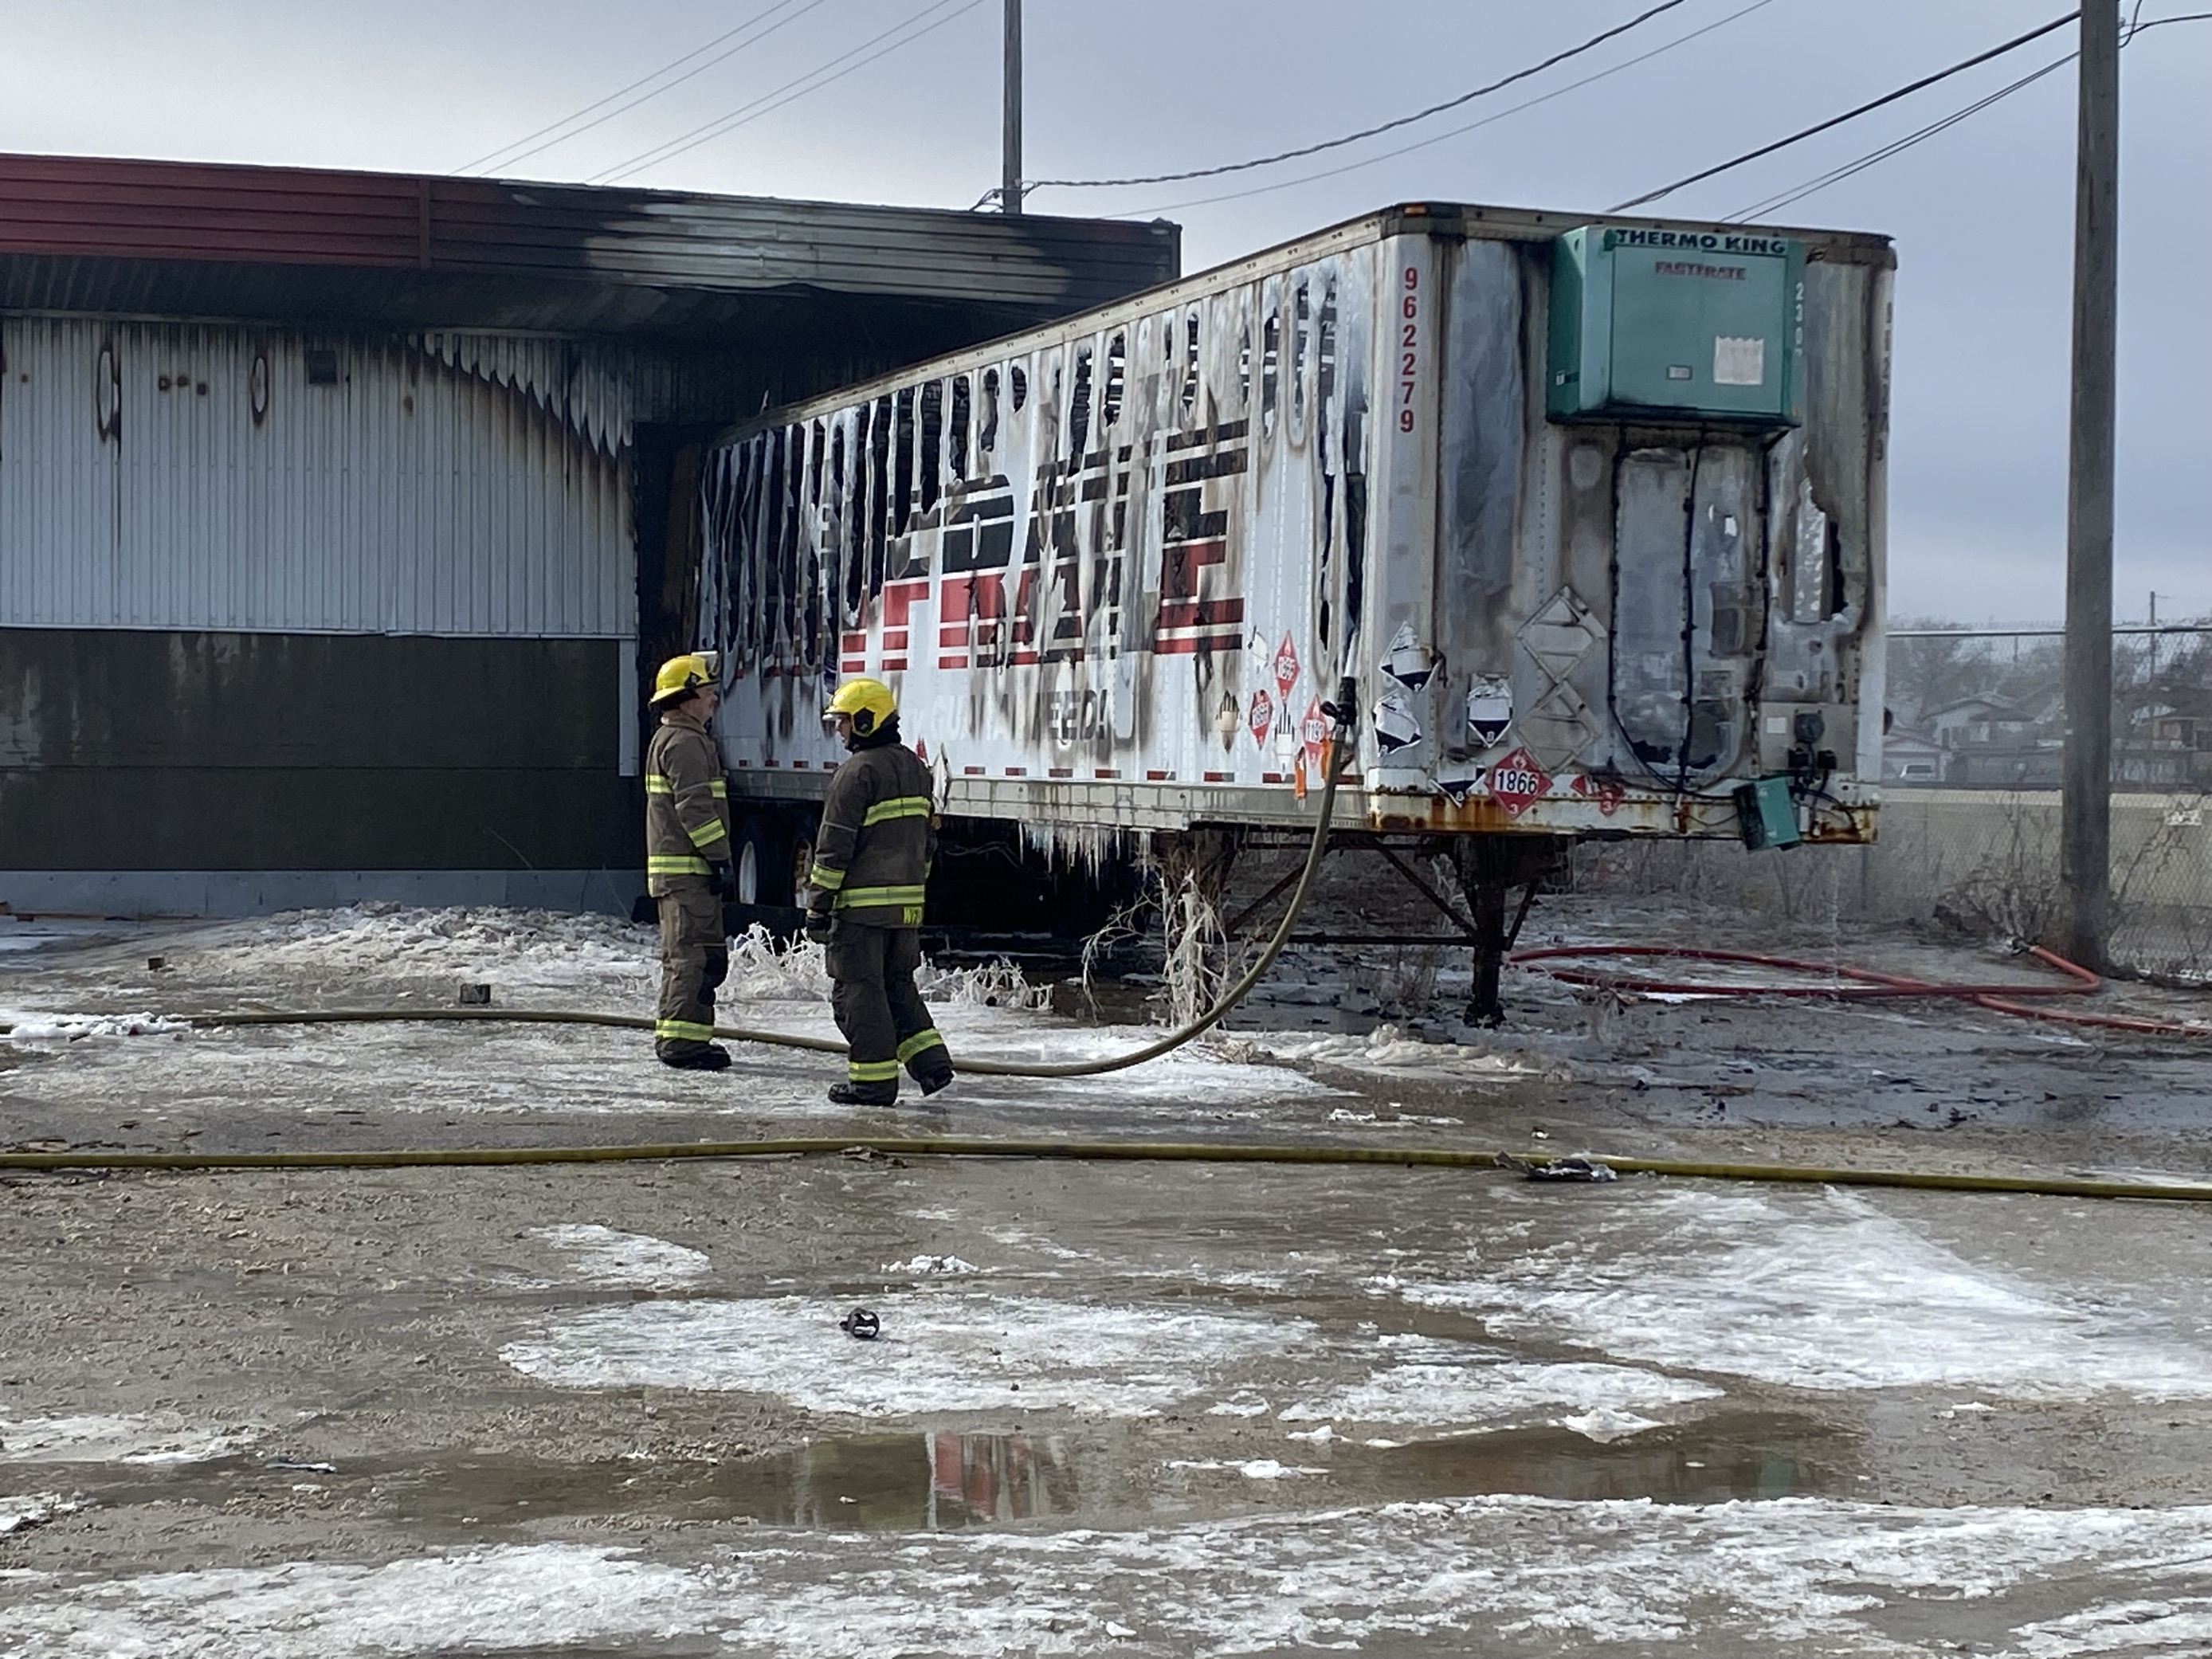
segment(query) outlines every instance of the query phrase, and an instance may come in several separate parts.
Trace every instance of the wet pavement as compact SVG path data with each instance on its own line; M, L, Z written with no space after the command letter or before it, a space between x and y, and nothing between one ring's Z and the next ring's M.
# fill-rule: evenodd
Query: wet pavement
M2197 1206L1638 1180L1547 1187L1497 1172L1358 1166L1130 1165L854 1157L546 1168L213 1175L0 1175L0 1655L1252 1653L2154 1654L2212 1650L2212 1212ZM820 1058L750 1052L721 1079L651 1067L635 1033L568 1028L395 1027L173 1032L118 1016L276 1000L446 1000L468 977L536 1005L620 1006L649 981L648 942L604 927L397 915L53 942L0 967L0 1001L45 1033L0 1048L0 1139L209 1148L601 1141L929 1133L1475 1146L2204 1176L2203 1061L2167 1044L2077 1045L1981 1012L1589 1003L1524 978L1516 1024L1449 1047L1307 1016L1317 963L1226 1041L1123 1078L1044 1085L975 1079L942 1112L845 1115L823 1103ZM957 1050L1061 1057L1132 1042L948 976L937 1010ZM741 972L748 1022L826 1029L805 959ZM872 1342L839 1328L860 1306L882 1321Z

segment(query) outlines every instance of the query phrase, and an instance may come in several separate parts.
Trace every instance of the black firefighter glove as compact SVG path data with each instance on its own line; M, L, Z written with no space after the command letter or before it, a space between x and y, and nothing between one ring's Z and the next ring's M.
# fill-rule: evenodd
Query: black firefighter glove
M734 891L733 866L729 860L717 860L710 861L708 878L710 895L719 897L727 896Z
M810 942L825 945L831 939L833 929L833 910L826 904L809 908L804 925L804 936Z

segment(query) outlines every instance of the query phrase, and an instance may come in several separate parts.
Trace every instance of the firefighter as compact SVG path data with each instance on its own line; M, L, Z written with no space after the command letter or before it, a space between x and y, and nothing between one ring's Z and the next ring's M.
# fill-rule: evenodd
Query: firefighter
M720 900L731 891L733 849L723 769L709 726L717 705L717 653L700 652L674 657L662 665L655 678L652 706L661 720L648 748L645 777L647 890L658 902L662 969L655 1027L655 1054L663 1063L678 1068L717 1071L731 1065L729 1052L713 1043L714 991L727 975L728 959Z
M902 1063L928 1096L953 1082L953 1065L915 985L924 890L936 839L931 776L921 759L901 744L894 695L880 680L859 677L840 685L823 713L850 755L833 779L818 830L809 879L806 936L825 945L835 1018L848 1045L848 1079L830 1088L829 1099L839 1104L890 1105L896 1100Z

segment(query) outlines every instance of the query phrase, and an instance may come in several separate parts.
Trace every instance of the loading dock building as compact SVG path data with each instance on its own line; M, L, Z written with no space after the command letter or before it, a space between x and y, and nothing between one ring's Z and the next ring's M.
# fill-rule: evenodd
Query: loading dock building
M1177 275L1175 227L453 179L82 158L0 156L0 902L22 912L214 915L376 898L625 909L638 884L641 675L689 640L694 460L704 438L743 413L1113 299Z

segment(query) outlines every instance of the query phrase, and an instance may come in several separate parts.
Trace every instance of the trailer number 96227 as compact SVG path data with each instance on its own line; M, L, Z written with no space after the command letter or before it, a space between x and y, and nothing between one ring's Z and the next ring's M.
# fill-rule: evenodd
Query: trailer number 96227
M1419 337L1419 272L1415 266L1403 268L1401 283L1401 323L1398 425L1400 431L1409 433L1415 429L1416 419L1414 405Z

